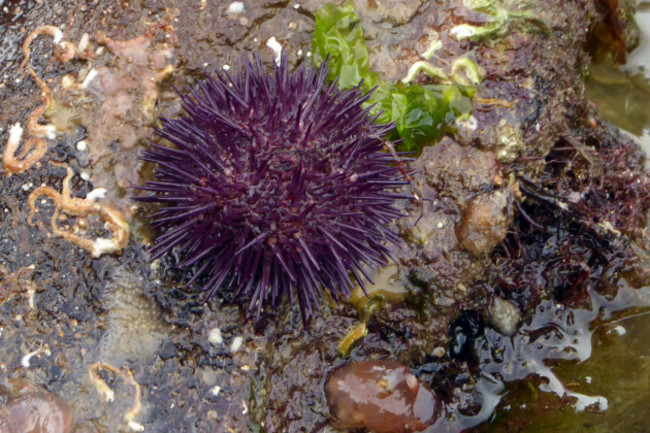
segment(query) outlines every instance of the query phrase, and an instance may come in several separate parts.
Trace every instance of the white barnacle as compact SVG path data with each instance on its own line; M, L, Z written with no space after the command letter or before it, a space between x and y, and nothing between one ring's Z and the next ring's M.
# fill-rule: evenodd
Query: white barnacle
M273 35L272 37L271 37L267 40L266 45L268 47L274 52L275 56L274 60L275 64L279 66L281 60L282 46Z
M135 421L129 421L128 424L129 429L136 432L141 432L145 430L145 428L142 424Z
M208 341L213 344L218 345L223 343L223 339L222 334L219 328L215 326L215 328L210 329L208 335Z
M452 28L449 32L450 35L455 37L459 41L468 38L470 38L476 35L477 31L476 27L468 24L461 24Z
M240 14L244 11L245 7L244 8L244 3L240 1L231 2L228 8L228 13L231 14L236 14L234 15Z
M238 336L233 339L233 340L230 347L231 352L234 353L238 351L241 347L244 341L243 337L239 336Z
M81 89L86 89L94 78L98 76L98 70L94 68L92 68L87 74L80 86Z
M95 188L86 195L86 200L90 202L94 202L99 200L105 198L107 191L105 188Z

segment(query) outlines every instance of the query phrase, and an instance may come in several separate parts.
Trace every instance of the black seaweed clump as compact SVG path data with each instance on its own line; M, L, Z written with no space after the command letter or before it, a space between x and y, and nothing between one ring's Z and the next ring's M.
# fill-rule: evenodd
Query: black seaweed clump
M520 175L520 187L526 198L520 209L514 228L504 241L495 251L493 257L500 271L498 287L504 295L517 301L521 307L529 311L537 305L542 297L552 296L555 300L574 307L589 306L589 292L593 289L603 293L615 294L617 283L622 275L633 288L648 284L649 280L644 263L647 259L648 241L645 229L650 201L650 180L644 168L645 156L635 143L621 136L612 129L600 127L582 137L573 137L560 139L545 159L544 171L535 180Z

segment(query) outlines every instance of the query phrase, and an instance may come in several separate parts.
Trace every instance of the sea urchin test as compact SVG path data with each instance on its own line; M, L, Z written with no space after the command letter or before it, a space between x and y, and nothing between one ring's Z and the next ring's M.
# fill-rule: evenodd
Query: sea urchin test
M297 299L305 325L318 303L323 288L336 300L348 296L356 281L362 286L367 270L387 264L389 242L397 242L397 237L387 226L400 215L394 201L406 197L395 190L405 184L391 154L384 152L384 136L394 125L377 125L362 104L369 98L360 87L340 91L335 84L326 84L327 68L300 67L292 73L283 54L280 64L267 73L259 59L244 66L241 71L232 75L221 73L209 77L181 97L185 114L176 119L162 118L157 134L174 145L155 144L141 158L157 164L153 179L140 188L150 193L135 200L159 203L164 206L152 217L153 227L159 234L151 250L153 260L175 249L182 259L178 266L195 268L196 272L188 284L201 277L209 297L219 290L233 290L248 303L248 309L258 317L264 305L277 306L287 293L292 302Z

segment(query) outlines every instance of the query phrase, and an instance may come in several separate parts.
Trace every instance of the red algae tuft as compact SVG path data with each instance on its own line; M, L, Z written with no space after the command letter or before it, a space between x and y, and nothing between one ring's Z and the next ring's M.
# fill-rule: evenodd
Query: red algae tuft
M329 378L325 387L325 391L330 412L337 420L337 427L344 429L366 428L374 433L407 433L421 431L434 423L441 413L441 400L431 391L422 385L416 377L402 364L393 360L376 360L348 364L336 370Z

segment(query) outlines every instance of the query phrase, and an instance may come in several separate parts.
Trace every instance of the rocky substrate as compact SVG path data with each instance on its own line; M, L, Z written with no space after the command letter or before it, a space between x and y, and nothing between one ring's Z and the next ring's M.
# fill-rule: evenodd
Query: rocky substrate
M315 12L324 2L249 2L240 13L227 2L167 1L119 2L108 1L54 2L22 0L0 14L2 112L0 142L8 143L10 126L26 120L39 103L41 90L20 68L23 56L20 45L29 32L42 25L58 26L75 43L88 33L98 53L63 64L52 57L52 41L40 37L31 47L31 65L67 108L51 118L61 130L39 163L27 171L0 178L0 367L3 378L1 422L37 397L62 413L62 421L47 432L111 432L132 430L189 432L326 431L365 424L335 423L326 400L326 380L339 366L355 361L389 358L425 375L417 385L412 374L394 364L382 367L400 373L398 389L416 394L420 386L449 413L480 414L473 378L482 370L471 343L490 327L507 336L546 299L576 307L588 305L590 291L612 296L622 286L637 288L648 284L646 219L650 198L644 155L632 141L601 120L584 95L582 78L589 63L589 29L611 29L615 46L625 46L624 14L614 26L603 25L605 9L592 1L548 1L526 5L536 24L511 19L502 31L483 38L456 39L452 30L461 24L484 25L487 17L457 2L404 1L396 8L379 1L358 1L356 7L365 31L373 68L391 81L403 78L437 33L443 46L430 61L442 69L460 55L475 60L483 72L471 118L435 145L425 147L410 165L413 191L422 199L402 202L406 216L394 226L404 241L395 251L395 272L389 283L404 292L396 301L384 295L354 306L324 299L308 330L303 329L298 310L287 303L278 311L264 311L256 324L227 292L204 304L199 285L185 287L191 273L176 269L173 256L149 263L146 247L152 236L143 217L150 209L134 207L127 187L151 171L134 157L150 140L157 115L176 116L181 108L171 85L183 90L209 70L239 63L258 51L269 65L275 54L265 45L272 36L283 45L292 63L308 62ZM71 192L73 197L84 197L96 188L105 188L112 207L123 213L131 228L130 242L120 253L95 256L52 232L49 221L56 207L45 196L38 200L37 223L28 225L29 194L42 184L63 192L65 171L57 162L72 166ZM104 75L95 87L87 90L65 88L63 75L88 72L90 62ZM98 217L90 218L98 238L108 234ZM444 417L407 414L411 418L440 424ZM78 216L69 215L56 224L78 225ZM340 341L348 341L345 357L338 356ZM368 407L363 407L358 418L370 420ZM517 10L517 1L502 7ZM122 47L109 41L131 42Z

